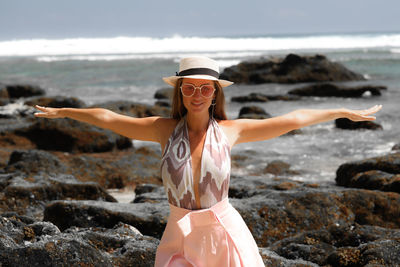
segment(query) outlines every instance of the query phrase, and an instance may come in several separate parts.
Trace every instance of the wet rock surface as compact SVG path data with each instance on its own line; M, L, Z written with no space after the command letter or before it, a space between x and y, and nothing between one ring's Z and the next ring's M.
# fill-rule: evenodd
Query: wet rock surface
M249 95L232 97L231 100L233 102L245 103L246 102L259 102L278 101L293 101L298 100L301 98L299 96L287 95L268 95L260 93L250 93Z
M238 83L254 84L269 83L291 83L310 82L333 81L341 81L364 80L363 76L347 69L339 63L331 62L324 55L306 56L301 56L294 54L290 54L283 58L262 59L251 61L245 61L233 66L224 69L220 76L221 79L226 79Z
M17 212L21 214L25 214L37 218L42 218L45 206L49 202L53 200L72 199L89 199L115 202L117 201L95 182L84 182L77 180L74 176L68 175L49 175L45 173L40 173L36 175L32 176L20 173L8 173L0 175L0 187L1 191L0 196L0 210Z
M272 116L265 111L265 110L260 107L256 106L245 106L240 109L238 118L244 119L242 118L251 119L264 119L269 118Z
M45 95L45 90L41 88L38 86L26 84L0 84L0 98L4 98L15 99L23 97L40 96Z
M335 119L335 127L340 129L351 130L365 129L372 130L382 130L383 128L381 125L375 122L371 121L366 121L358 122L352 121L348 119L345 118Z
M0 263L4 266L144 266L153 266L154 262L155 254L159 241L154 238L142 235L138 230L127 224L119 223L112 228L108 229L98 227L94 228L80 228L74 227L62 232L55 225L50 222L37 222L30 218L25 218L15 214L5 214L0 217L0 235L8 238L0 238Z
M388 89L384 86L380 86L368 85L353 87L340 86L335 84L329 83L318 83L312 85L300 88L294 89L289 91L288 94L292 95L303 96L309 96L332 97L344 97L348 98L353 97L353 98L357 97L361 97L367 93L373 96L380 96L382 90Z
M374 190L390 191L400 193L400 153L394 153L383 156L371 158L359 161L350 162L340 165L336 172L336 183L339 185L349 187L362 188Z

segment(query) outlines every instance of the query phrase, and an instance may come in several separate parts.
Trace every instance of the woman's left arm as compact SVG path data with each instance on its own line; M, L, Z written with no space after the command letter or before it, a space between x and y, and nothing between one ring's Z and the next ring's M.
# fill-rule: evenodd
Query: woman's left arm
M329 121L341 118L347 118L353 121L368 121L375 120L373 114L379 111L382 107L381 105L377 105L371 108L363 110L354 110L342 108L340 109L324 109L320 110L312 109L302 109L294 111L284 115L263 120L241 119L230 121L228 126L230 134L232 145L247 142L266 140L279 136L296 129L311 125Z

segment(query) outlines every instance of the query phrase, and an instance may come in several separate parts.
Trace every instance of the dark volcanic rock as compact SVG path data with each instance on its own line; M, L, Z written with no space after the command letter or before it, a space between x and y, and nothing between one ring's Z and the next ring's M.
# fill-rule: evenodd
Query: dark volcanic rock
M38 218L42 218L45 205L50 201L55 200L71 199L84 200L101 200L115 202L117 201L95 182L84 182L78 181L74 176L61 174L55 175L49 175L45 174L37 175L28 175L8 174L7 177L3 177L3 188L0 194L0 212L13 211Z
M375 86L369 85L353 87L349 87L339 86L335 84L329 83L317 83L317 84L295 89L289 91L288 94L300 96L309 96L332 97L345 97L347 98L354 97L352 98L361 97L367 92L369 92L374 96L381 96L381 90L385 90L388 89L384 86Z
M350 162L340 165L336 172L336 183L341 186L353 187L396 192L400 192L400 153L395 153L384 156L371 158L359 161Z
M223 73L220 76L221 79L226 79L238 83L256 84L272 82L273 83L290 83L309 82L332 81L341 81L364 80L363 76L347 69L341 64L329 61L324 55L306 56L301 56L293 54L289 54L283 59L274 59L268 60L263 58L258 60L241 62L237 65L224 69Z
M238 102L242 103L247 102L259 102L278 101L293 101L301 99L299 98L301 97L290 95L267 95L259 93L250 93L249 95L245 96L240 96L232 97L231 100L233 102Z
M100 227L111 228L120 222L132 225L144 234L160 238L164 230L167 221L169 209L167 202L157 204L149 203L136 203L132 204L122 203L116 203L96 201L54 201L47 206L44 213L44 220L50 221L56 225L62 230L66 229L73 226L82 227Z
M335 120L335 124L336 128L338 128L348 130L366 129L373 130L382 130L383 128L381 125L376 123L372 121L362 121L358 122L352 121L346 118L340 118Z
M395 145L392 147L392 150L400 150L400 143Z
M164 187L161 184L161 186L150 184L140 184L142 185L138 185L135 189L135 195L136 195L134 200L133 203L164 203L168 202Z
M98 107L109 109L115 112L130 116L137 117L144 117L155 116L170 117L170 108L156 105L153 106L144 104L131 102L127 101L115 101L113 102L108 102L96 105Z
M262 257L265 266L272 267L280 267L284 266L297 267L317 267L320 266L312 262L301 259L291 260L280 256L276 253L267 248L260 248L260 254Z
M0 258L0 262L6 266L124 266L138 266L142 267L153 266L155 257L156 249L159 243L157 239L143 235L136 229L131 226L120 223L111 229L98 228L92 229L83 229L73 228L61 233L56 226L49 222L39 222L29 223L21 221L19 217L14 216L4 217L0 217Z
M271 115L266 112L265 110L260 107L256 106L245 106L240 109L238 118L243 119L243 118L252 119L262 119L271 118Z
M54 120L38 118L36 122L33 125L15 130L16 134L23 136L27 138L36 145L38 149L59 151L72 152L104 152L113 150L114 148L123 149L133 146L131 140L125 137L116 134L108 130L106 130L73 120L69 119L54 119Z
M8 85L4 85L0 84L0 97L3 98L9 98L14 99L23 97L27 97L45 95L45 91L41 88L38 86L19 84Z
M269 163L268 164L264 170L264 173L270 173L276 175L295 175L299 174L299 172L292 170L290 170L290 164L287 163L279 160L276 160Z
M260 247L267 247L275 242L295 235L307 231L324 229L334 226L359 224L364 225L373 225L388 228L400 228L400 195L396 193L389 193L376 191L362 190L330 189L314 189L302 187L295 190L278 191L274 190L259 190L259 193L248 198L236 199L231 199L232 205L236 208L243 217Z
M103 153L77 154L71 154L58 152L54 153L58 156L62 163L68 167L66 173L71 174L81 180L86 180L95 181L105 188L122 188L126 186L135 186L139 184L146 183L161 184L160 169L160 149L153 146L147 146L134 149L134 148Z
M61 163L57 157L47 152L38 150L30 150L26 151L22 150L18 150L12 152L7 165L5 169L8 172L17 172L15 171L23 172L29 174L36 174L40 172L51 173L62 173L66 171L66 167Z
M30 106L34 106L37 105L41 106L59 108L67 107L72 108L82 108L86 107L86 104L82 101L74 97L57 96L54 96L50 97L44 97L34 98L27 101L23 104Z
M158 90L157 90L154 96L154 98L159 99L164 99L171 100L173 96L174 88L163 88Z
M24 179L19 176L15 177L9 181L9 185L4 190L5 197L19 199L29 199L37 201L47 201L65 199L96 200L101 200L115 202L117 201L96 183L92 182L83 182L79 181L74 177L70 175L58 175L55 177L47 177L47 178L40 176L29 177Z
M269 248L277 253L281 256L290 259L303 259L318 264L318 266L364 266L369 263L372 264L375 260L384 266L392 266L398 262L389 256L400 252L400 246L392 246L399 242L400 232L397 230L387 229L374 226L363 226L356 224L354 225L333 226L327 229L313 231L309 231L278 241ZM364 248L378 246L385 252L380 255L376 254L369 258L370 252Z

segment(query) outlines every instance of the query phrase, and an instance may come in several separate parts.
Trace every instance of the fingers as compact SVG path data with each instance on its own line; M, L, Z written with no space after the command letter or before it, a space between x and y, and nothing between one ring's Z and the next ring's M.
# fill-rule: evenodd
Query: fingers
M49 108L40 106L39 105L35 105L35 108L43 112L43 113L38 112L33 114L35 115L33 116L40 117L44 117L48 118L51 117L50 111Z
M370 108L365 110L361 110L360 113L360 114L365 116L373 114L379 111L382 107L382 105L376 105Z
M376 105L368 109L360 110L356 110L350 111L350 113L348 119L355 121L371 121L376 120L376 117L371 115L377 112L382 108L382 105Z
M43 112L46 112L46 107L38 106L40 105L35 105L34 107L39 110Z

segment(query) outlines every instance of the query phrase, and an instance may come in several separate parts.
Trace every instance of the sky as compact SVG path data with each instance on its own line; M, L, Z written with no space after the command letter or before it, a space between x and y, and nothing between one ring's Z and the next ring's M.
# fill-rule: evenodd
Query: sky
M166 0L67 0L0 0L0 40L31 39L45 38L52 39L87 37L143 36L154 37L167 37L175 35L188 36L244 36L321 33L384 32L400 32L400 0L337 0L333 1L315 0L241 0L204 0L200 1Z

